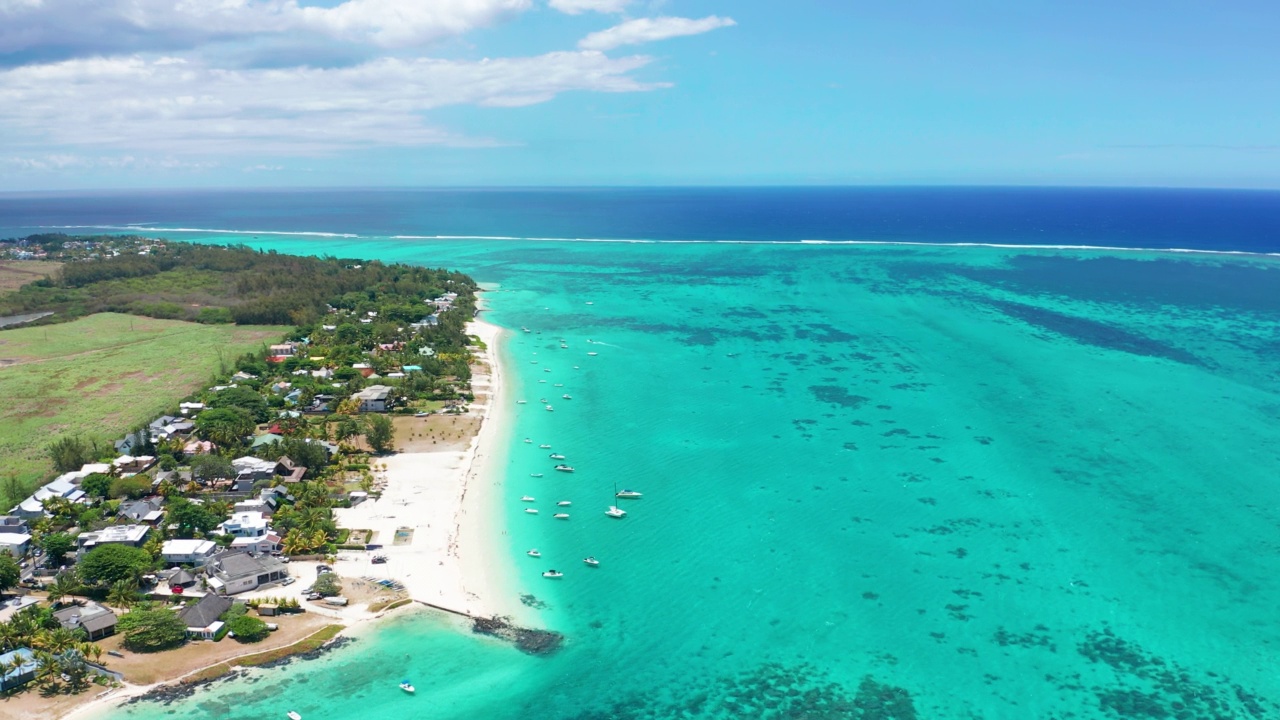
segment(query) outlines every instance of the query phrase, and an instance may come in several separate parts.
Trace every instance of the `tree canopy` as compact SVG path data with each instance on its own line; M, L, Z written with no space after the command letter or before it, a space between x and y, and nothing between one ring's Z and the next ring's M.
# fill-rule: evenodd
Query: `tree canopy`
M186 641L186 625L173 610L143 604L118 619L117 628L124 636L123 645L130 650L143 653L155 652L179 646Z
M10 555L4 552L0 552L0 594L17 586L21 578L21 569L17 561Z
M245 615L239 615L227 621L228 631L234 634L236 640L243 643L251 643L260 641L268 635L269 631L265 622L256 617Z
M112 543L99 546L88 552L78 564L80 578L88 584L111 585L121 580L132 580L136 582L140 576L152 568L154 562L150 555L142 549L116 543Z
M76 543L73 537L67 533L58 532L45 535L40 542L40 546L55 565L60 565L68 553L75 549Z
M176 525L175 533L178 538L190 538L198 534L204 534L216 527L221 521L221 517L211 509L202 504L194 503L184 498L174 498L169 503L167 515L167 522L172 525Z
M239 407L207 409L199 414L195 421L197 433L203 438L214 443L220 447L235 447L241 445L246 437L254 430L255 424L253 416L249 411Z
M370 416L367 421L365 437L372 449L377 453L384 453L391 449L394 441L395 430L392 421L384 415L376 414Z

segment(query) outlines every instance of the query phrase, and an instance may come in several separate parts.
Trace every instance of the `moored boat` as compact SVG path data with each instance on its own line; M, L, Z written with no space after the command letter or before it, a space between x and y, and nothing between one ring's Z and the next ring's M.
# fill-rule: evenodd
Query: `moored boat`
M561 460L567 458L564 454L553 453L548 456L552 459Z
M544 476L544 474L542 473L530 473L531 478L532 477L539 478Z
M534 502L535 498L532 496L525 495L520 499L524 502Z
M290 720L302 720L302 717L298 712L290 710L292 711L288 711L287 716Z
M571 506L571 501L563 500L565 501L558 501L557 504L559 506Z
M540 551L535 548L529 550L526 554L531 557L539 558L541 555Z
M615 506L611 505L605 513L607 516L615 518L624 518L627 512Z
M534 508L527 508L526 507L525 512L529 514L538 514L538 509Z
M549 570L541 574L543 577L555 579L563 577L563 573L559 572L555 570Z
M416 691L413 685L407 680L403 680L399 686L401 690L409 694L414 694Z
M562 399L569 400L573 399L572 398L568 393L562 395Z
M642 492L625 489L616 493L616 497L622 499L638 499L642 497Z
M559 519L567 519L571 516L567 513L558 513L554 515L554 518Z
M550 449L552 446L549 444L540 444L539 447L541 449Z
M556 471L571 473L575 472L574 468L571 466L561 464L554 467Z
M593 567L598 567L600 563L598 560L593 557L587 557L582 561L587 565Z

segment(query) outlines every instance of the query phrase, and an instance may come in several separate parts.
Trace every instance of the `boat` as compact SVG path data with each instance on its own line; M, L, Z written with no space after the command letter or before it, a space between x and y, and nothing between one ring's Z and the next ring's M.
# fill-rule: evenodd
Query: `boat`
M532 496L525 495L520 499L524 502L534 502L536 499Z
M292 711L288 711L287 716L290 720L302 720L302 716L298 712L290 710Z
M593 567L598 567L600 563L598 560L593 557L587 557L582 561L587 565Z
M524 441L526 443L530 443L532 442L530 438L525 438Z
M403 680L399 686L401 690L405 692L413 695L416 691L413 685L407 680Z
M568 349L568 348L567 344L561 344L560 347L562 349Z
M526 507L525 512L529 514L538 514L538 509L534 508L527 508Z
M545 408L545 410L550 411L554 411L554 409L552 405L546 405Z
M540 398L539 402L545 404L548 402L546 398Z
M540 444L539 447L541 449L550 449L552 446L549 444Z
M573 399L572 398L568 393L562 395L562 399L569 400Z
M638 499L642 497L642 492L625 489L616 493L615 497L623 499Z
M537 382L542 383L546 383L546 381L545 379L541 379Z
M588 352L587 354L590 356L596 356L599 354L595 352Z
M564 501L559 501L557 502L557 506L569 506L572 504L571 501L563 500Z
M571 516L567 513L558 513L554 515L555 520L556 519L567 519Z
M517 404L525 404L528 402L525 400L519 400L518 399Z
M551 369L549 368L544 368L544 372L548 372L547 373L551 372Z
M555 579L563 577L563 573L559 572L555 570L549 570L541 574L543 577L548 578Z
M604 514L614 518L625 518L626 512L611 504ZM532 511L536 513L536 510Z
M522 331L526 333L527 333L531 332L529 328L525 327L522 327Z
M555 387L563 387L563 383L556 383L552 386Z
M556 453L553 453L548 456L552 459L562 460L565 459L565 455Z
M575 471L573 467L566 465L561 464L554 467L556 471L571 473Z
M573 369L580 369L579 366L573 366Z
M539 478L544 476L544 474L542 473L530 473L531 478L532 477Z
M541 553L536 549L530 549L527 553L528 556L537 558L541 557Z

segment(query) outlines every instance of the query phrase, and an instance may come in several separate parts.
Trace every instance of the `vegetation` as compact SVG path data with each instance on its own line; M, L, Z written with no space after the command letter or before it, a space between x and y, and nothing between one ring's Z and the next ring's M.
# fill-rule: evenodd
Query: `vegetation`
M227 621L227 627L234 635L236 640L243 643L259 642L267 637L269 631L265 622L255 617L247 615L239 615Z
M117 630L123 634L125 647L136 652L157 652L182 645L186 639L186 625L173 610L144 603L118 619Z
M56 532L45 535L40 542L40 546L49 558L51 564L61 565L66 555L72 552L76 547L75 539L70 534L62 532Z
M110 543L95 548L87 553L77 566L80 579L87 584L109 586L121 581L131 581L136 584L140 577L154 566L154 560L145 550L117 543Z
M314 592L326 597L339 595L343 587L337 575L332 573L322 573L317 578L312 587Z
M394 441L394 427L390 419L384 415L373 415L368 418L365 434L366 440L375 453L384 453L391 449Z
M82 633L62 628L53 616L51 608L32 606L15 613L8 623L0 623L0 653L24 647L32 649L38 666L37 681L50 693L68 691L77 692L85 688L90 670L85 663L85 657L101 658L102 648L96 644L85 642Z
M21 568L18 562L12 556L7 553L0 552L0 595L17 586L21 578Z

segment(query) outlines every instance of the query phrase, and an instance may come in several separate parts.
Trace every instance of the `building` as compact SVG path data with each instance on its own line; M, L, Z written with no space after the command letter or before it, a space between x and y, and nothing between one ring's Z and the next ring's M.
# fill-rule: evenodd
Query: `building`
M198 567L203 566L219 549L216 543L207 540L189 539L174 539L163 542L161 553L162 559L169 565L190 565Z
M81 502L86 494L79 486L84 477L92 473L83 470L65 474L40 488L28 498L11 510L11 515L26 519L31 519L45 516L44 501L53 498L62 498L72 502ZM93 472L108 472L111 466L103 464L103 470Z
M93 602L87 602L84 606L73 605L54 612L53 617L59 622L62 627L70 630L83 629L87 635L89 641L94 641L114 634L116 626L116 616L112 611Z
M220 528L223 534L228 534L240 538L257 538L267 535L269 531L269 520L260 512L237 512L221 524Z
M38 604L40 599L27 595L12 598L0 604L0 623L4 623L10 621L15 614L24 609Z
M21 558L25 557L30 548L30 542L32 538L31 534L16 532L0 532L0 553L7 553L16 558Z
M231 599L213 594L209 594L202 597L199 601L180 610L179 616L187 626L188 636L193 638L211 640L215 638L225 624L218 619L234 604Z
M296 483L302 481L308 467L297 465L287 456L282 456L277 462L275 469L275 473L282 478L285 483Z
M230 547L236 550L242 550L256 554L264 554L281 551L282 545L282 539L279 535L272 533L257 537L238 537L233 540Z
M215 592L226 595L230 595L253 590L262 585L282 580L288 576L287 566L277 559L268 555L253 556L246 552L231 550L214 556L205 566L205 570L209 577L208 586Z
M96 547L108 544L122 544L134 547L139 547L144 543L151 528L146 525L120 525L116 526L110 526L98 531L83 533L76 538L79 547L76 557L81 558Z
M35 659L33 651L27 648L18 648L10 652L0 655L0 671L4 671L0 678L0 693L21 687L35 678L39 666Z
M393 401L391 397L392 388L384 385L373 385L362 390L352 396L360 401L359 411L364 412L386 412L390 407Z
M164 501L162 497L157 496L140 500L124 502L119 508L118 515L134 523L141 523L154 526L163 518L162 506Z

